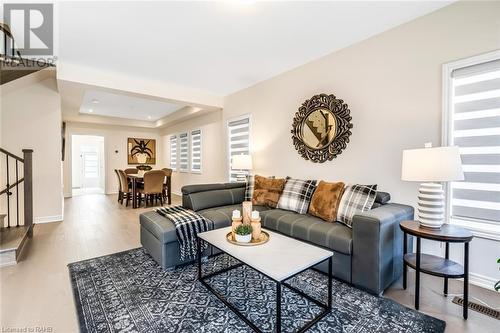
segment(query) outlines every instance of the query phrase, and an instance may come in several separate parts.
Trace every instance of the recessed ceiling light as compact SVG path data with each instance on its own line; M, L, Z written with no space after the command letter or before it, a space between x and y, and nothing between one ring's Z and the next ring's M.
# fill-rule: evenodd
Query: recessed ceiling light
M93 112L93 109L89 109L88 112L91 113Z
M147 119L151 120L152 117L149 115L148 114Z
M99 102L99 100L97 99L92 99L91 103L92 102L94 104L98 104Z

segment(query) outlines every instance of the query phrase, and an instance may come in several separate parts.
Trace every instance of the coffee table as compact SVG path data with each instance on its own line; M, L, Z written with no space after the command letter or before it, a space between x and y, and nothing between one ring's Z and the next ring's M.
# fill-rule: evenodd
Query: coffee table
M202 276L202 269L201 252L198 250L198 278L200 282L256 332L262 331L207 282L209 278L245 265L264 275L276 283L276 332L281 332L281 305L282 285L323 309L321 313L297 331L304 332L331 311L332 303L332 262L333 252L265 229L270 236L269 241L263 245L255 246L241 246L229 243L226 239L227 233L231 231L230 227L198 233L198 249L201 249L201 242L205 242L236 259L239 263L215 272ZM327 305L321 302L290 285L286 281L324 261L328 261L328 290Z

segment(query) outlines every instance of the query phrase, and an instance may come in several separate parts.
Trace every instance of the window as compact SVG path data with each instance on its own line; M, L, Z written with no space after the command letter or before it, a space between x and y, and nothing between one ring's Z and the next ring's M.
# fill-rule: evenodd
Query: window
M444 144L449 145L455 145L460 147L463 168L465 180L461 182L452 182L448 187L448 215L453 223L460 224L490 236L500 226L500 51L444 65L445 85L445 113Z
M189 150L188 141L188 135L187 133L183 133L179 135L180 143L179 169L181 171L187 172L189 169L189 159L188 148Z
M174 135L170 137L170 167L173 171L177 170L177 137L178 136Z
M228 134L229 170L229 180L232 182L236 182L237 174L242 172L238 170L233 170L231 165L233 156L243 154L250 154L249 144L250 138L250 120L248 116L244 116L237 119L232 120L228 121L228 126L227 130Z
M202 147L201 142L202 138L201 135L201 131L202 130L198 129L196 130L192 130L191 133L191 172L193 172L197 173L201 172L201 163L202 153L201 149Z

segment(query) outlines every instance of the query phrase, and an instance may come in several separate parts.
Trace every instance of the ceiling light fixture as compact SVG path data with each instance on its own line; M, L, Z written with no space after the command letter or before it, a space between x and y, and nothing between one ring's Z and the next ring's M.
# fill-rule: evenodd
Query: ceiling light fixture
M99 104L99 100L97 99L92 99L91 103L92 102L94 104Z
M151 120L152 118L149 114L147 117L148 120Z
M88 112L91 113L93 112L93 109L89 109Z

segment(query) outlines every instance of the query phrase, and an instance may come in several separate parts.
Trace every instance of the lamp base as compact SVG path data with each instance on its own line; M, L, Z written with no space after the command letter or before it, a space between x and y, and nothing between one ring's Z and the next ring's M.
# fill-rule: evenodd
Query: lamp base
M422 227L438 229L444 224L444 194L442 185L438 183L422 183L419 189L417 219Z

